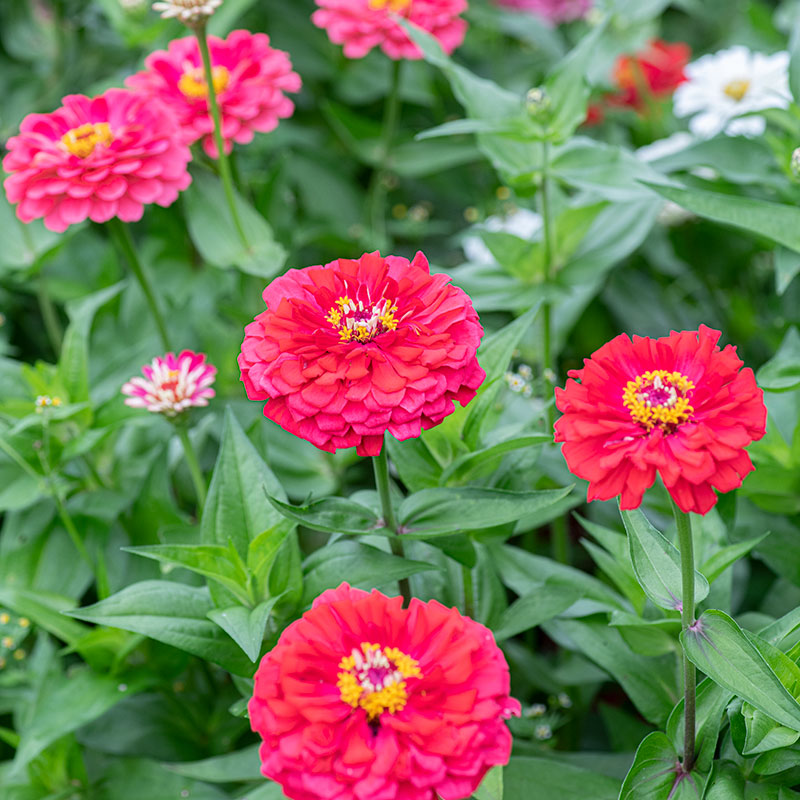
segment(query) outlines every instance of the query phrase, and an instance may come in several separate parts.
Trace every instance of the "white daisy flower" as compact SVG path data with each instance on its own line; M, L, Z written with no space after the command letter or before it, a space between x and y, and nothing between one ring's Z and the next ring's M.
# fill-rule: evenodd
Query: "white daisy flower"
M689 127L692 133L701 138L710 138L722 132L728 135L759 136L765 131L766 121L763 117L742 115L770 108L786 108L791 98L788 81L789 53L784 51L769 55L754 53L744 46L739 45L705 56L688 65L685 70L687 81L679 86L674 95L674 113L679 117L691 116Z
M165 1L154 2L152 8L156 11L161 13L162 18L169 18L174 17L185 23L193 23L212 16L217 8L222 5L223 0L163 0Z
M531 240L540 229L542 225L542 220L540 215L528 209L519 208L504 217L490 216L481 226L476 226L477 230L493 232L503 232L515 235L522 239ZM462 242L462 247L468 261L477 264L495 264L495 259L491 252L480 236L466 236Z

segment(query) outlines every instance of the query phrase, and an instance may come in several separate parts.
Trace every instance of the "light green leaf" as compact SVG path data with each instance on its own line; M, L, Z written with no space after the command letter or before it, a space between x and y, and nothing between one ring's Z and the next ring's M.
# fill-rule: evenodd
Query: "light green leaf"
M259 657L263 640L265 628L273 608L279 597L274 597L261 603L252 610L245 606L235 606L224 609L214 609L207 612L207 616L229 634L234 641L241 647L251 661L255 663Z
M162 765L170 771L186 777L211 783L226 783L242 781L260 781L265 780L260 769L259 744L254 744L241 750L219 756L191 762L166 763Z
M351 500L335 497L324 498L301 506L296 506L279 500L274 497L268 499L274 507L287 518L312 529L332 533L355 534L353 535L387 532L382 526L382 522L372 510Z
M746 555L768 536L769 532L760 536L720 548L701 565L700 571L711 585L727 568Z
M779 247L774 250L775 290L778 295L783 295L786 290L800 270L800 255L786 248Z
M525 798L551 800L617 800L620 787L619 780L551 758L523 756L514 756L503 770L504 796L510 800L521 800Z
M474 479L488 474L496 468L498 463L503 456L513 451L552 442L553 438L551 434L543 433L532 433L513 438L459 457L443 472L440 480L442 484L453 486L463 485Z
M556 578L550 578L527 594L519 598L504 611L494 631L495 638L498 642L539 625L555 617L575 603L582 595L580 588Z
M473 796L474 800L503 800L503 766L499 766L491 768L483 779L479 787L474 791Z
M621 789L619 800L698 800L702 797L704 780L696 771L679 781L676 767L679 763L678 755L670 741L664 733L656 731L649 734L642 742L637 750L634 761Z
M780 392L793 390L800 386L800 333L795 326L791 326L787 332L776 354L760 368L757 374L757 380L760 386L767 391Z
M740 769L737 765L729 761L716 763L708 783L705 800L742 800L745 796L745 781Z

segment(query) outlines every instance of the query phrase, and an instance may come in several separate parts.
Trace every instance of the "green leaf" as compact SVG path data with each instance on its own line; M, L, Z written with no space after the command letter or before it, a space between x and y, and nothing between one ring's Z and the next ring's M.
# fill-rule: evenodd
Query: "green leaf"
M66 616L69 611L75 608L75 601L69 598L40 591L14 587L7 584L0 586L0 605L6 606L19 615L28 618L37 625L71 646L75 646L89 631L88 627Z
M551 758L523 756L514 756L503 770L504 796L510 800L521 800L525 798L551 800L617 800L620 788L619 780Z
M270 572L276 560L287 537L294 528L294 524L288 520L282 520L281 522L260 534L250 542L247 559L247 566L252 574L259 596L263 597L269 595L268 584Z
M266 626L273 607L280 597L274 597L261 603L252 610L245 606L235 606L224 609L214 609L206 613L208 618L221 627L242 649L254 664L259 658Z
M761 542L770 535L769 532L760 536L720 548L701 565L700 571L706 578L709 584L713 583L727 568L746 555Z
M254 744L238 751L193 762L164 763L164 767L174 773L190 778L211 783L226 783L242 781L264 781L260 768L259 744Z
M243 243L234 223L221 181L207 170L193 170L193 183L183 194L189 233L196 247L205 260L214 266L227 269L235 266L244 272L264 278L271 278L280 271L286 261L286 252L274 239L272 230L267 222L250 204L237 194L236 203L240 219L247 239L248 247Z
M305 505L297 506L283 502L273 497L269 497L270 504L288 519L292 520L312 529L332 533L340 533L357 535L382 532L389 533L382 526L382 522L372 510L351 500L335 497L324 498Z
M527 594L519 598L504 611L494 631L495 638L498 642L539 625L557 616L576 602L582 595L580 588L557 578L550 578Z
M800 270L800 255L786 248L779 247L774 250L775 290L778 295L782 296Z
M252 665L240 649L219 626L206 617L213 607L208 590L166 581L142 581L128 586L117 593L97 603L68 613L80 619L145 635L218 664L236 674L250 676L253 671Z
M231 539L242 559L247 559L250 543L261 533L281 523L281 515L274 509L265 495L264 488L272 496L285 501L285 492L275 476L247 437L229 406L226 410L221 445L212 477L201 523L202 540L207 543L215 543L226 546Z
M681 642L688 658L702 671L716 682L752 705L777 722L790 729L800 731L800 707L751 640L729 616L718 610L705 611L693 626L681 634Z
M731 761L717 762L709 780L704 800L742 800L745 796L745 780L738 766Z
M694 770L688 777L678 773L679 762L678 755L668 737L660 731L655 731L647 735L637 750L634 761L621 789L619 800L699 800L702 796L702 779Z
M539 512L567 496L574 487L570 486L562 489L527 492L515 492L498 489L474 488L446 488L426 489L409 496L402 501L398 511L399 523L405 537L422 538L444 534L450 534L460 530L476 530L500 525L517 520L527 514Z
M483 779L478 788L474 791L473 796L474 800L503 800L503 766L499 766L491 768Z
M302 605L307 606L326 589L338 587L344 580L359 588L369 589L394 582L420 572L438 569L434 564L402 558L385 552L375 547L350 541L340 541L319 549L310 555L303 564L304 576Z
M492 472L504 455L513 451L552 442L553 438L551 434L543 433L533 433L516 437L459 457L442 473L441 483L448 485L462 485Z
M639 582L653 603L662 608L670 610L681 610L682 583L680 554L677 548L656 529L651 524L639 509L628 511L621 509L620 513L628 535L631 560ZM695 600L698 604L708 595L709 589L708 582L703 575L695 571Z
M793 390L800 386L800 333L795 326L791 326L787 332L776 354L760 368L757 374L757 380L760 386L767 391L780 392Z
M0 250L0 274L7 268L22 269L33 267L43 254L57 246L63 239L63 235L47 230L40 219L29 223L23 223L17 218L13 206L6 200L6 192L1 192L0 197L0 228L3 232L3 246Z
M92 795L93 800L177 800L177 798L189 798L193 800L228 800L228 794L213 786L190 779L174 772L155 762L143 759L127 758L114 758L110 767L104 773ZM254 794L249 792L247 796L253 800Z
M647 184L652 189L668 199L696 214L711 220L736 227L763 236L796 252L800 252L800 211L797 207L751 198L672 186Z

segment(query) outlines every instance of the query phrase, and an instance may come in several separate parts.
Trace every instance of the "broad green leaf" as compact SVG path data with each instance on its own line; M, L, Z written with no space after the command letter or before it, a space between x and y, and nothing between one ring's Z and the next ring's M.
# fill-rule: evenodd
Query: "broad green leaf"
M737 699L728 710L730 721L731 739L739 754L750 757L766 752L791 746L800 738L800 732L791 730L777 723L765 714L747 703Z
M218 545L205 545L178 544L174 545L150 545L121 548L128 552L165 563L183 567L217 581L246 604L251 601L248 591L248 575L235 549Z
M229 795L216 787L180 775L153 761L133 758L116 758L104 773L92 795L93 800L176 800L180 798L190 798L190 800L228 800ZM254 797L253 793L248 793L248 797Z
M14 587L9 585L2 585L0 589L0 605L6 606L21 616L27 617L37 625L69 645L74 646L89 632L90 628L64 615L75 608L75 602L69 598L43 592Z
M503 800L503 766L499 766L491 768L483 779L478 788L474 791L473 796L474 800Z
M312 529L332 533L340 533L357 535L383 532L388 533L382 526L382 522L372 510L351 500L335 497L324 498L301 506L295 506L270 496L270 503L285 517Z
M704 800L742 800L745 796L745 781L740 768L731 761L717 762L709 780Z
M207 612L207 616L229 634L234 641L241 647L251 661L255 663L260 655L266 625L273 608L280 597L274 597L261 603L253 609L243 606L235 606L224 609L214 609Z
M250 542L247 559L247 566L251 573L260 597L268 595L268 582L271 569L276 560L287 537L294 527L293 523L288 520L282 520L278 524L263 532Z
M611 616L609 624L617 629L630 648L638 654L649 656L658 656L677 651L677 636L680 631L680 619L647 619L625 612L615 612Z
M550 578L529 593L519 598L504 611L494 629L495 640L500 641L537 626L546 621L555 617L575 603L582 595L580 588L555 578Z
M93 605L69 612L70 616L80 619L145 635L218 664L236 674L250 676L253 671L252 664L240 649L219 626L206 617L213 607L208 590L166 581L144 581L127 586L119 592Z
M703 672L719 684L740 697L777 722L790 729L800 731L800 706L781 681L751 640L729 616L718 610L710 610L703 613L691 628L681 634L681 642L688 658Z
M787 332L776 354L760 368L757 374L757 379L760 386L767 391L782 392L796 389L800 384L800 333L795 326L791 326Z
M494 470L502 457L508 453L517 450L552 442L552 435L544 433L535 433L519 436L459 457L442 473L441 480L442 484L453 486L465 484Z
M504 524L541 510L557 502L568 495L574 487L570 486L562 489L527 492L515 492L497 489L469 488L442 488L422 490L404 499L398 510L399 523L405 536L417 538L453 533L460 530L477 530Z
M706 578L709 584L713 583L726 569L746 555L761 542L771 534L766 533L760 536L720 548L701 565L699 570Z
M800 252L800 208L793 206L752 198L673 186L647 184L655 191L686 209L698 215L717 222L733 226L763 236L796 252Z
M359 588L370 589L399 580L420 572L438 569L435 564L411 560L390 554L372 546L345 540L318 549L307 558L304 564L303 605L307 606L326 589L335 588L345 581Z
M795 746L774 750L760 754L755 760L753 764L753 771L760 775L770 775L778 773L800 766L800 746L796 745Z
M524 756L513 756L503 771L504 797L510 800L520 800L524 798L548 800L617 800L620 787L619 780L551 758Z
M226 411L221 445L212 477L207 500L203 512L201 528L203 542L226 545L231 539L242 559L247 559L250 543L262 532L275 526L281 521L281 515L272 507L265 493L281 500L287 499L285 493L279 482L245 434L229 406Z
M621 509L620 513L628 535L631 560L640 583L650 599L658 606L670 610L681 610L682 583L680 554L677 548L653 526L639 509L629 511ZM703 575L695 571L695 602L699 604L708 594L709 589L708 582Z
M778 295L783 295L800 270L800 254L783 247L777 247L774 252L775 290Z
M264 278L271 278L279 272L285 263L286 252L275 240L269 224L247 201L237 194L236 204L247 241L247 246L242 240L234 223L221 182L217 177L205 170L198 169L193 171L193 183L183 194L189 233L196 247L206 261L214 266L227 269L235 266L244 272Z
M619 800L701 800L704 780L694 770L689 776L680 771L678 755L667 736L659 731L653 731L644 739L637 750L634 761L621 789Z
M260 769L259 744L253 744L241 750L223 755L192 762L166 763L162 765L170 771L186 777L211 783L228 783L238 781L260 781L265 780Z

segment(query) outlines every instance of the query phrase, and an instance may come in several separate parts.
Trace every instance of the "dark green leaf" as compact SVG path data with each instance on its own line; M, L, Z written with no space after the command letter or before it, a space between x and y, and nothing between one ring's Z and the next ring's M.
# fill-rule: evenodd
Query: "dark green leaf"
M658 730L649 734L642 742L637 750L633 763L620 792L619 800L700 800L703 793L703 780L695 771L687 777L680 769L678 755L667 736Z
M500 641L537 626L546 621L555 617L575 603L583 594L578 587L555 578L550 578L529 593L521 597L504 611L494 631L495 639Z

